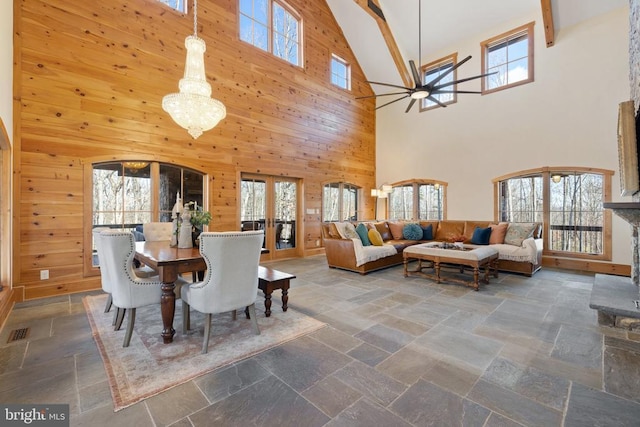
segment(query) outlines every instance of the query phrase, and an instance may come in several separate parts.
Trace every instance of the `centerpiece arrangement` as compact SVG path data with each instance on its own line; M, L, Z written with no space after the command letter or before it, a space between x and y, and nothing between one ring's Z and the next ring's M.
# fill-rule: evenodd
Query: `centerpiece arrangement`
M190 222L192 226L192 242L194 246L199 246L199 237L203 230L203 226L208 225L212 219L211 212L203 210L202 206L198 206L196 202L190 202L185 205L185 208L188 208L190 216Z
M199 237L202 232L205 225L209 225L212 218L211 213L204 210L202 206L198 206L197 202L192 201L182 205L179 193L178 192L175 205L172 210L173 228L173 236L171 242L171 246L177 246L180 248L190 248L198 245Z

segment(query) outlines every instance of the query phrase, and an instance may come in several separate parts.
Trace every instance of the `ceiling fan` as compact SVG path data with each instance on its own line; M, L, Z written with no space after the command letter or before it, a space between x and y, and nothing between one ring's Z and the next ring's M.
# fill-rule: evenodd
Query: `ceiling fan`
M482 92L476 91L467 91L454 89L450 89L451 86L464 82L488 76L497 72L488 73L466 78L439 84L439 82L454 71L463 64L473 57L470 55L458 62L436 78L424 84L413 59L409 63L414 82L415 87L407 87L393 84L370 81L366 83L402 89L402 91L355 98L360 99L374 98L380 96L385 96L402 95L401 97L377 107L378 109L402 100L407 98L411 98L410 102L404 113L408 113L417 100L427 99L443 107L447 106L434 96L435 95L446 93L466 93L479 94ZM421 0L418 0L419 6L419 63L421 63L420 57L421 53Z

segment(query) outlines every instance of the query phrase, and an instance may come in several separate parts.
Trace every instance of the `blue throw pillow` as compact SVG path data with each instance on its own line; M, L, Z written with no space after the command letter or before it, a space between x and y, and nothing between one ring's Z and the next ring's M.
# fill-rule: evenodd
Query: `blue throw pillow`
M370 240L368 236L368 230L365 224L361 223L355 228L362 242L363 246L370 246L371 244Z
M485 228L476 227L474 230L473 235L471 239L471 244L482 245L488 245L491 233L491 227Z
M431 223L430 225L422 227L421 228L423 232L422 240L433 240L433 227Z
M408 223L403 228L403 238L409 240L421 240L423 235L423 231L421 227L417 224L413 223Z

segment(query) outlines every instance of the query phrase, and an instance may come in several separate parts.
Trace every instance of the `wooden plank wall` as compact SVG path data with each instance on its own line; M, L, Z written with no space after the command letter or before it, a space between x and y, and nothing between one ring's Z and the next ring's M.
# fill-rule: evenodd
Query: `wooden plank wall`
M195 141L160 108L163 95L177 91L185 60L184 38L193 32L193 15L183 15L154 0L23 0L15 3L15 131L16 153L14 198L18 210L14 223L14 287L22 287L26 299L99 288L99 278L83 276L84 226L92 220L84 215L83 165L101 158L154 159L197 167L210 176L210 206L213 216L212 231L238 228L237 181L240 172L262 173L301 178L303 183L303 211L321 208L321 184L330 181L345 181L364 187L361 217L373 217L373 200L365 196L375 184L375 102L354 97L373 94L344 37L324 0L287 0L303 18L304 66L299 68L238 40L238 0L198 0L199 35L207 43L206 72L215 97L227 106L227 118ZM352 92L331 86L329 64L332 52L352 63ZM312 253L321 234L320 215L303 215L304 253ZM50 280L40 281L39 270L49 269Z

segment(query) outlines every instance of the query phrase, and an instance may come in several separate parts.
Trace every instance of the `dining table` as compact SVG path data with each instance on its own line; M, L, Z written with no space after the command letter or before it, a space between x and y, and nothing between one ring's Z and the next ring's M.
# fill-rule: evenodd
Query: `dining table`
M175 246L170 246L170 241L136 242L135 259L157 271L162 284L161 309L163 328L161 336L165 344L172 343L175 332L173 325L175 310L175 283L181 273L205 271L207 267L198 247L188 248L179 248Z

